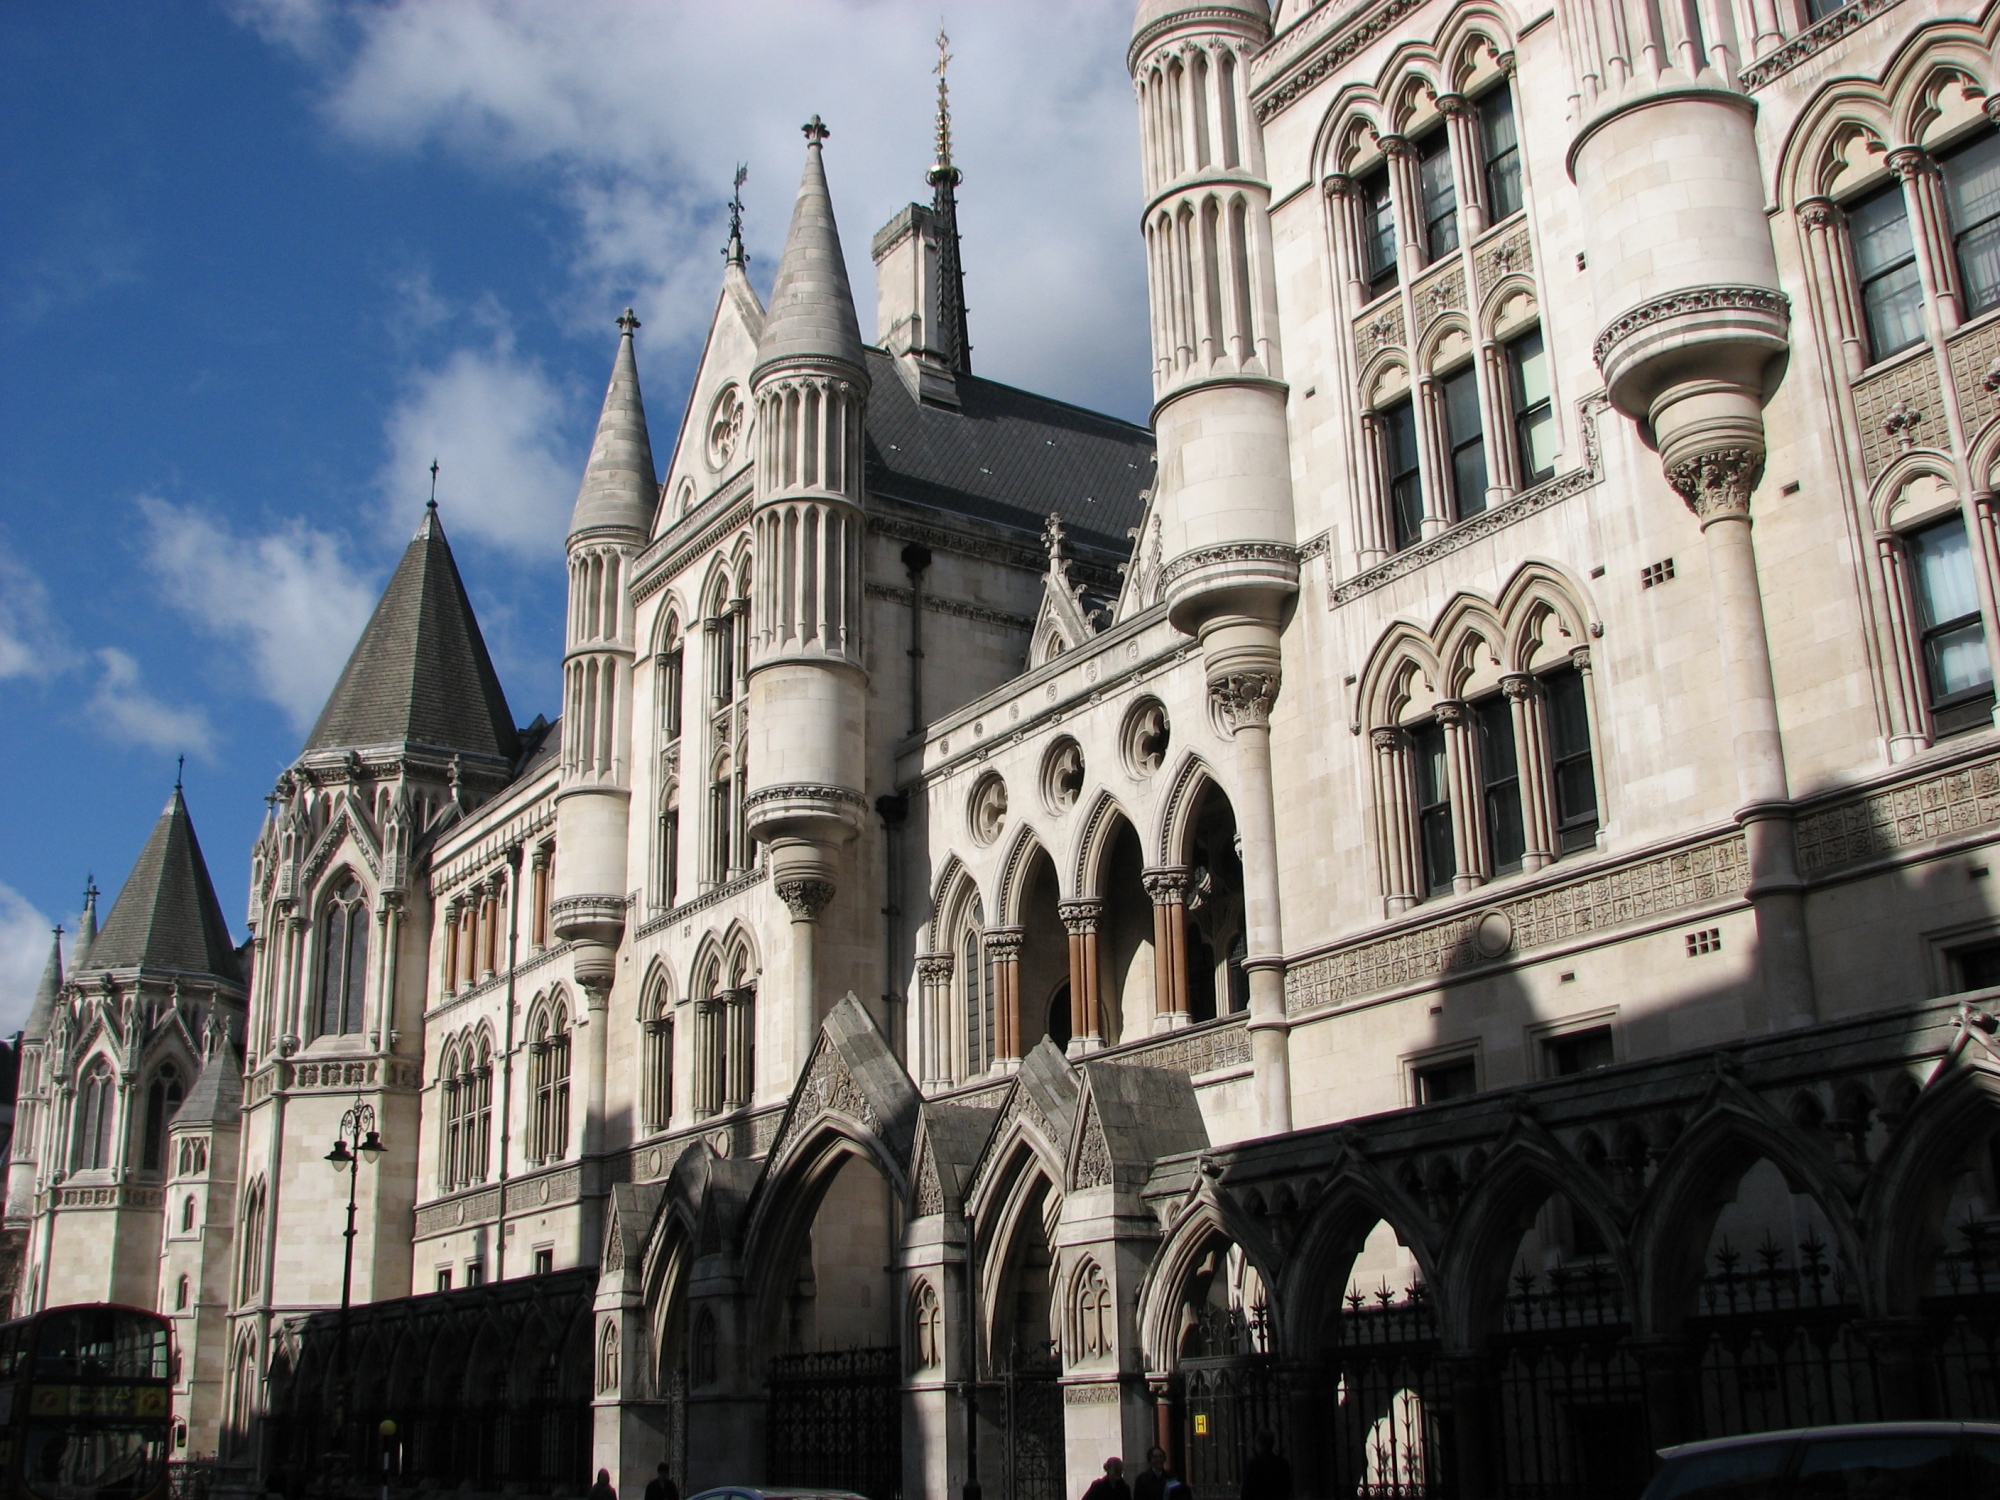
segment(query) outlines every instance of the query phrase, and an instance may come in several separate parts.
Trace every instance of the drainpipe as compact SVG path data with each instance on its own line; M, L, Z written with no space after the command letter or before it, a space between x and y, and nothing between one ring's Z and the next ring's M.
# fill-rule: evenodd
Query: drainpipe
M922 665L923 659L921 622L923 610L923 578L933 559L931 551L920 543L911 543L902 548L901 559L907 571L911 585L910 658L910 735L920 733L924 723L922 705Z
M883 1014L892 1052L909 1061L903 1045L906 1038L899 1019L903 997L895 982L900 915L899 833L908 815L908 796L899 793L877 797L874 805L884 824L885 890L884 918L885 964L883 979Z

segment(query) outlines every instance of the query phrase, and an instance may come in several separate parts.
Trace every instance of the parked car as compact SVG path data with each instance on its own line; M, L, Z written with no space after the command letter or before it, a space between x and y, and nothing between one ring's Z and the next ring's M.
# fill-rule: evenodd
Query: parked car
M690 1497L687 1500L867 1500L863 1496L843 1490L786 1486L767 1487L726 1486L708 1489Z
M1681 1445L1660 1451L1663 1462L1642 1500L2000 1500L2000 1423L1904 1422L1860 1424L1771 1432Z

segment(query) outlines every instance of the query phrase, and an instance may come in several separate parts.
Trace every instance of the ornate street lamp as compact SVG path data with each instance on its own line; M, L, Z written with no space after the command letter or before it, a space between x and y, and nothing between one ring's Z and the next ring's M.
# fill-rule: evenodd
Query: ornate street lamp
M349 1384L347 1353L348 1317L351 1297L359 1166L364 1158L372 1165L385 1149L376 1128L376 1115L371 1105L359 1101L343 1114L334 1146L325 1159L337 1173L344 1172L349 1178L344 1237L343 1275L337 1339L335 1437L337 1461L343 1473L346 1467Z

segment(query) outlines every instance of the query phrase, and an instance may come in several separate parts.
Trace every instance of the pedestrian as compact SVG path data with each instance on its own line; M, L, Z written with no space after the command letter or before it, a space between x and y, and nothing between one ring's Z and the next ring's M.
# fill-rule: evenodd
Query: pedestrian
M1121 1458L1115 1456L1105 1459L1103 1476L1092 1482L1086 1491L1083 1500L1132 1500L1132 1490L1122 1476L1123 1462Z
M596 1481L588 1493L588 1500L617 1500L616 1490L612 1484L608 1469L598 1470Z
M644 1500L681 1500L678 1488L672 1479L668 1463L663 1461L657 1465L656 1477L647 1484L644 1495Z
M1257 1437L1257 1451L1246 1466L1241 1487L1241 1500L1292 1500L1292 1472L1289 1464L1275 1449L1275 1436L1267 1430Z
M1164 1449L1154 1445L1147 1453L1147 1467L1132 1484L1133 1500L1165 1500L1169 1486L1176 1483L1167 1470L1167 1456Z

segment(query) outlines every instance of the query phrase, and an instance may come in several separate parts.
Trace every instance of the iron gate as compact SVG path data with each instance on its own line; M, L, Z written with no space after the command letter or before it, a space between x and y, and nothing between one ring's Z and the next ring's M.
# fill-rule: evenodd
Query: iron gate
M1052 1343L1030 1353L1014 1352L1003 1374L1005 1435L1003 1500L1065 1500L1065 1422L1058 1364Z
M1457 1492L1450 1466L1455 1436L1448 1387L1439 1365L1435 1311L1421 1282L1405 1287L1401 1299L1385 1282L1371 1298L1351 1289L1337 1318L1330 1381L1333 1409L1327 1463L1336 1480L1333 1493L1361 1500L1452 1500Z
M1641 1372L1627 1344L1631 1330L1621 1281L1607 1265L1557 1266L1540 1276L1523 1269L1516 1272L1513 1294L1507 1297L1498 1341L1500 1479L1509 1500L1636 1500L1652 1475L1652 1453Z
M1206 1308L1185 1343L1181 1367L1182 1451L1186 1480L1196 1500L1233 1500L1241 1493L1242 1477L1260 1432L1273 1434L1280 1454L1291 1452L1285 1438L1285 1407L1282 1378L1270 1347L1269 1326L1264 1307L1256 1306L1247 1315L1239 1308Z
M768 1379L767 1472L774 1484L849 1490L875 1500L898 1500L902 1474L900 1355L895 1346L777 1356L771 1360Z

